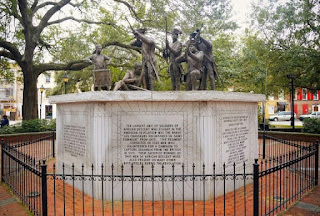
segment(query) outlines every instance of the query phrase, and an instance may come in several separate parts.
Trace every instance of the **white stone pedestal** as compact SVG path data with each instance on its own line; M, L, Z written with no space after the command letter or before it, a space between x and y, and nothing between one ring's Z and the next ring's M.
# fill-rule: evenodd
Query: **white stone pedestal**
M54 96L50 97L50 103L57 104L57 166L59 173L63 162L66 167L66 172L70 171L72 163L74 163L76 173L81 173L81 165L86 166L85 173L91 174L91 165L94 164L94 174L101 174L101 164L104 163L104 174L111 175L111 164L114 164L114 175L121 175L121 165L124 164L124 175L131 175L131 164L134 163L134 175L141 175L141 164L144 164L144 175L151 175L151 164L155 164L154 175L162 175L161 164L165 165L165 175L172 175L172 164L175 163L175 175L182 174L182 163L185 167L185 174L192 174L192 165L195 164L195 174L203 174L203 164L207 165L204 172L212 174L214 161L216 165L216 173L223 173L223 163L226 167L226 173L233 173L233 165L235 161L237 172L243 172L243 162L248 164L247 174L251 172L254 159L258 157L258 131L257 102L266 100L264 95L228 92L209 91L171 92L129 91L116 92L91 92ZM141 182L134 182L134 200L141 200ZM111 199L111 184L108 179L104 185L104 200ZM121 184L118 180L114 185L114 200L121 200ZM162 186L160 181L154 183L156 200L162 200ZM146 181L144 187L144 200L151 199L151 182ZM185 199L192 199L191 182L189 178L185 183ZM172 199L172 182L165 182L165 199ZM175 200L181 200L182 182L178 181L175 184ZM125 182L125 200L131 200L131 182ZM195 189L196 199L202 199L202 182L198 181ZM206 199L212 198L212 181L207 181L206 186ZM222 194L221 181L216 182L216 195ZM95 191L96 198L101 198L101 187L97 184ZM84 190L89 194L90 186ZM233 190L232 185L226 189ZM239 181L237 187L241 186Z

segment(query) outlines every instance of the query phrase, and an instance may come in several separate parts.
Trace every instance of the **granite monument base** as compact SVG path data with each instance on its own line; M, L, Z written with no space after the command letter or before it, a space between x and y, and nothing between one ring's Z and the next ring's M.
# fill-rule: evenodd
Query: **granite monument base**
M125 200L141 200L143 195L143 200L172 200L173 196L175 200L182 200L182 195L187 200L195 200L210 199L223 193L223 180L206 177L206 181L201 180L201 174L222 174L225 166L225 173L233 173L235 162L237 174L243 172L243 163L247 164L246 173L252 172L252 165L258 154L258 143L257 102L266 100L263 95L227 92L209 91L179 92L127 92L89 92L78 94L55 96L50 97L50 102L57 104L57 169L65 163L65 172L71 173L71 165L75 163L75 174L81 174L81 164L85 165L85 174L101 175L101 165L104 164L103 175L111 175L115 177L105 179L103 189L100 181L94 182L94 196L101 199L103 190L104 200L121 200L123 195ZM229 179L226 185L226 192L234 189L234 181ZM87 194L92 194L91 184L84 187ZM243 180L236 180L236 188L243 186ZM195 179L189 176L182 181L182 176L197 174ZM75 186L81 190L81 182L76 182ZM132 184L132 175L136 176ZM142 174L148 177L141 179Z

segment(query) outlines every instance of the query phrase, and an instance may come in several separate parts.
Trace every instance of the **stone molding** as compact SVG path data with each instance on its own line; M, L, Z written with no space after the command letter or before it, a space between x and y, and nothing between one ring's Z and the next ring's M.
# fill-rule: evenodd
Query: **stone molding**
M266 100L265 95L259 94L244 93L234 92L210 91L182 91L178 92L166 91L162 92L150 91L98 91L96 92L88 92L72 94L52 96L49 97L49 102L52 104L75 103L88 102L97 102L120 101L177 101L175 102L184 101L204 101L222 101L253 102L262 102Z

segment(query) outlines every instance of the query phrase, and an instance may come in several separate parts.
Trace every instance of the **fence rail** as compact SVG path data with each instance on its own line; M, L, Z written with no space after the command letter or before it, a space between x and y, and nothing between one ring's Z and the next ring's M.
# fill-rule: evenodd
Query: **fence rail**
M213 164L209 166L205 164L175 164L171 166L157 165L114 165L108 166L102 165L98 167L93 166L87 167L83 165L78 167L64 165L56 166L55 161L51 160L46 164L43 160L55 157L54 134L52 135L20 142L2 142L1 146L1 175L2 179L35 215L174 215L272 215L277 214L287 208L293 202L300 199L302 195L318 184L319 152L319 147L318 143L303 142L281 139L270 136L265 136L265 149L261 145L260 152L263 157L251 164L234 164L230 167Z
M264 159L268 158L269 159L275 160L285 156L286 155L292 152L304 151L306 152L310 151L310 147L314 145L315 143L316 142L302 141L298 141L293 138L291 139L286 138L281 138L268 135L264 132L263 134L262 143L260 141L259 150L259 155Z

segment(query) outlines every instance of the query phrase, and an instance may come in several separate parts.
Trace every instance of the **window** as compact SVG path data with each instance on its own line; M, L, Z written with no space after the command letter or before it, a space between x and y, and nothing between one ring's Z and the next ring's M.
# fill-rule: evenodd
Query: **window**
M45 118L48 119L52 119L52 105L46 105L45 108Z
M11 89L5 89L5 97L8 97L6 98L10 97Z
M294 100L297 100L298 91L297 90L295 91Z
M274 106L273 105L269 105L268 108L268 114L274 114Z
M274 96L273 95L269 95L268 98L268 100L274 100Z
M314 94L313 92L313 99L315 100L319 100L319 97L318 92L317 90Z
M46 74L48 75L45 75L46 81L46 83L50 83L50 74Z
M308 93L307 95L308 92L306 88L303 88L302 91L302 98L303 100L307 100L307 97Z
M280 100L284 100L284 91L281 91L278 95L278 99Z

